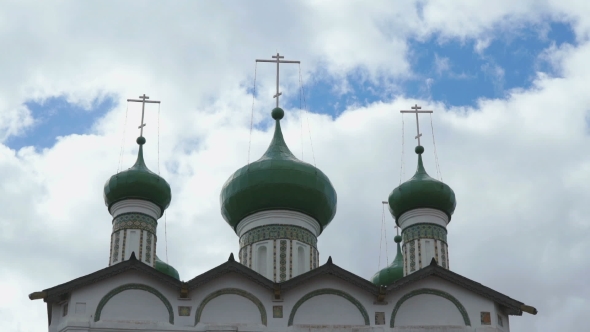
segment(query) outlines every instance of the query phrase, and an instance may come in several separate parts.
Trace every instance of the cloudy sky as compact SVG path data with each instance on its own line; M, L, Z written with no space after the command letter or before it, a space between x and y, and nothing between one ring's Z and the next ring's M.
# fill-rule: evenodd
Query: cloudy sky
M590 96L590 5L584 0L509 0L367 1L176 1L172 4L153 1L0 1L0 249L0 331L44 331L47 325L46 308L43 302L28 300L27 295L107 267L112 220L102 200L103 183L114 173L133 165L142 107L125 101L145 93L162 104L146 106L146 162L171 183L173 202L158 227L158 255L176 267L185 281L226 261L230 253L238 253L238 238L220 215L219 191L232 172L263 154L271 138L275 66L255 63L255 58L268 58L277 52L302 64L281 66L281 103L286 111L283 127L288 145L297 156L323 170L337 188L339 208L335 218L318 240L322 263L331 255L335 263L367 279L393 258L394 220L386 213L387 240L380 244L383 201L398 184L413 175L416 165L415 118L398 112L417 103L435 114L421 116L426 171L452 186L459 202L449 227L450 269L540 310L537 316L511 317L512 331L584 331L590 295L588 282L590 242L590 157L588 153Z

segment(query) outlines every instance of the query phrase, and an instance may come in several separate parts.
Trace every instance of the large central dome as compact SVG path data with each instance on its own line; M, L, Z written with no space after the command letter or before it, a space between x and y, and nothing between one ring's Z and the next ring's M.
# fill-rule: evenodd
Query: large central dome
M249 215L266 210L288 210L300 212L314 218L320 225L323 230L331 221L336 213L337 195L329 179L322 171L311 165L297 159L291 152L285 142L281 131L280 120L284 115L284 111L276 107L272 112L272 116L276 121L274 136L267 150L260 159L236 171L224 184L220 197L222 216L234 230L240 221Z

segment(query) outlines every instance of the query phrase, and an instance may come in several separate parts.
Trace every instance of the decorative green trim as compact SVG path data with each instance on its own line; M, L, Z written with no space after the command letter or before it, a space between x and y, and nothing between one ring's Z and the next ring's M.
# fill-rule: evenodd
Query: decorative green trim
M124 291L129 290L140 290L148 292L158 297L166 307L168 311L169 315L169 323L174 325L174 316L173 309L171 304L164 295L154 288L150 286L143 284L134 283L130 283L117 287L106 294L100 301L96 310L94 317L94 322L99 321L103 309L107 302L116 295Z
M252 229L240 237L240 248L247 246L260 241L282 239L296 240L307 244L314 247L317 247L317 238L308 230L302 227L290 225L272 225L260 226Z
M419 269L422 269L421 248L421 240L419 239L417 240L418 248L418 255Z
M442 241L447 243L447 232L445 228L439 225L433 224L422 223L418 224L415 224L403 230L402 233L404 243L411 241L416 239L429 238Z
M153 218L145 214L132 212L119 215L113 219L113 232L123 229L136 229L145 230L153 234L157 233L156 232L157 226L157 221Z
M141 262L143 259L143 255L142 257L143 251L143 240L144 234L143 230L140 230L140 234L139 249L139 253L138 260Z
M298 309L303 303L312 298L316 296L325 295L336 295L342 297L352 303L359 311L363 317L366 326L370 324L369 316L365 308L362 303L349 294L340 290L327 288L322 288L308 293L298 300L292 309L289 317L288 326L292 326L293 324L294 318Z
M439 296L444 298L448 300L453 303L463 317L464 323L467 326L471 326L470 319L464 306L452 295L446 292L440 290L427 288L422 288L410 292L406 294L399 300L397 302L392 313L390 321L390 327L394 329L395 318L398 311L403 303L407 300L415 296L425 294Z
M416 270L415 253L416 249L415 248L415 242L414 240L410 242L410 272L412 272Z
M441 254L442 266L443 268L447 268L446 250L446 246L447 245L443 244L441 246Z
M115 242L113 259L112 263L116 263L118 261L119 253L120 234L120 232L116 232L115 235Z
M289 279L293 278L292 277L292 275L293 259L292 261L293 253L294 244L293 246L293 240L290 240L289 243L290 246L289 251Z
M273 240L273 281L276 282L277 280L277 240Z
M145 260L146 262L151 264L151 256L152 250L151 252L152 238L152 234L148 233L146 243L146 247Z
M212 300L220 296L229 294L238 295L244 297L252 302L258 307L263 325L267 326L267 314L264 306L260 300L257 297L250 293L241 289L233 288L225 288L214 292L208 295L200 304L196 312L195 321L195 327L200 321L202 312L207 304Z
M279 273L280 282L284 282L286 279L286 257L287 241L285 240L280 240L280 253L279 257L280 261L279 268L280 269Z

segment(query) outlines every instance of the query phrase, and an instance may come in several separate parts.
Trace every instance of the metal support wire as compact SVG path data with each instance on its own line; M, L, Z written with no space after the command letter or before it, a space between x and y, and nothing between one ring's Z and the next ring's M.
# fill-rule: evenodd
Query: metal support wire
M117 172L118 174L121 168L123 151L125 139L126 129L126 125L128 114L128 109L129 103L127 102L124 124L123 129L123 134L121 146L119 161L117 168Z
M158 175L160 175L160 107L161 103L158 103L158 114L157 133L157 138L158 136L157 145L158 152L157 155L158 159L157 163L158 169Z
M307 108L306 103L305 94L304 89L302 84L301 86L301 93L303 97L303 106L305 110L307 125L308 125L308 129L312 154L314 164L314 168L315 166L317 168L313 146L312 138L311 133L311 126L309 122L309 120ZM300 63L299 66L300 67L301 67Z
M436 148L434 131L433 127L432 114L430 114L431 131L432 133L433 142L435 161L436 165L437 175L439 178L442 183L443 181L442 174L440 170L439 162L437 154L437 150Z
M401 153L400 172L400 180L399 184L401 185L403 177L404 179L405 177L404 158L404 152L405 146L404 141L405 143L404 135L405 137L404 128L405 126L404 121L404 117L402 112L402 149Z
M299 93L300 101L300 122L301 150L301 158L303 161L304 155L303 130L303 113L302 98L303 100L302 82L301 67L299 64L299 81L300 89Z
M250 151L251 147L251 143L253 124L253 114L255 101L256 89L257 66L257 62L255 62L255 72L253 84L253 90L252 97L253 95L252 101L251 118L249 140L247 165L249 165Z
M167 212L164 213L165 219L165 250L166 260L166 264L168 264L168 254L167 237Z

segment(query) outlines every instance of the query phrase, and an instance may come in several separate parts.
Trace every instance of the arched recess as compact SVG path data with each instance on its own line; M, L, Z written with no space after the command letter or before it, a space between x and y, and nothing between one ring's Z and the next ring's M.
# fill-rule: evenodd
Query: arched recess
M96 310L94 318L95 322L99 321L101 313L104 307L111 298L120 293L127 290L142 290L150 293L158 297L166 307L168 311L169 315L169 323L174 325L174 315L171 303L167 299L164 295L154 288L150 286L143 284L134 283L130 283L118 287L112 290L105 295L100 301Z
M262 303L257 297L250 293L241 289L233 288L225 288L214 292L208 295L200 304L196 311L195 322L195 326L199 323L203 310L207 304L209 302L215 298L224 295L231 294L241 296L249 300L255 304L259 310L261 318L263 325L267 326L267 316L265 307Z
M393 328L395 323L395 318L398 311L403 303L409 299L415 296L425 294L439 296L444 298L448 300L453 303L460 313L463 318L464 322L467 327L471 325L469 317L465 308L454 296L446 292L440 290L427 288L422 288L410 292L406 294L399 300L397 302L391 315L390 323L390 327Z
M298 309L303 303L312 298L316 296L325 295L334 295L342 297L352 303L359 311L363 317L366 326L370 324L369 316L365 308L362 303L347 293L336 289L325 288L323 289L319 289L306 294L300 299L296 303L291 311L288 322L288 326L292 326L296 313Z

